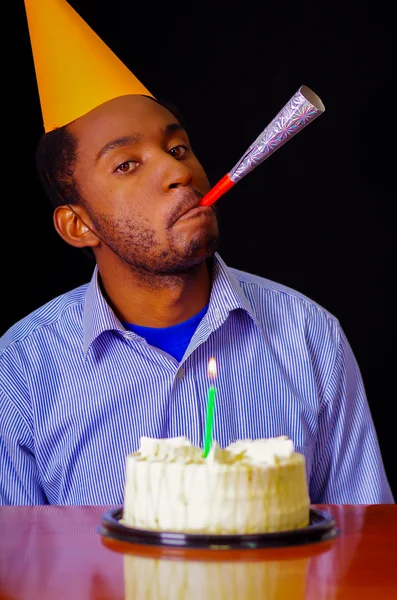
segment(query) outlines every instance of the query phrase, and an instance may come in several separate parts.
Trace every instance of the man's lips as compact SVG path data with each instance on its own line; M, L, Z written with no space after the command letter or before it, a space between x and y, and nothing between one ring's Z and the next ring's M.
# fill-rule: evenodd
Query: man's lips
M203 215L209 215L213 212L211 207L209 206L193 206L195 207L189 209L179 217L178 221L181 221L186 220L190 218L197 217Z

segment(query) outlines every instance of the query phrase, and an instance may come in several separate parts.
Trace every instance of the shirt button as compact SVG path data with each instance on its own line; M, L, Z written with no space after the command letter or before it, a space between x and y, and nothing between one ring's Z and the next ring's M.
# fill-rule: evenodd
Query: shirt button
M183 367L180 367L177 372L177 377L179 380L183 379L184 375L185 375L185 371Z
M215 313L215 318L218 322L219 321L221 320L221 316L220 312L218 308L215 308L214 315Z

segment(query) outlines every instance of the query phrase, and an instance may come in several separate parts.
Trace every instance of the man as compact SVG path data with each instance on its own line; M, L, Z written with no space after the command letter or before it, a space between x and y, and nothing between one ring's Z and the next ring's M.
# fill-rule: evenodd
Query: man
M208 382L207 371L209 357L215 357L218 369L214 437L222 447L238 439L288 435L305 457L311 503L393 503L358 365L338 321L324 309L298 292L262 278L227 267L218 254L218 226L214 207L199 207L200 200L211 187L177 116L152 97L140 92L112 96L59 127L47 129L38 149L38 167L44 185L54 204L54 227L67 244L94 252L96 264L90 282L53 300L15 324L0 340L0 504L122 504L126 454L137 449L142 435L160 438L185 435L196 445L202 446Z

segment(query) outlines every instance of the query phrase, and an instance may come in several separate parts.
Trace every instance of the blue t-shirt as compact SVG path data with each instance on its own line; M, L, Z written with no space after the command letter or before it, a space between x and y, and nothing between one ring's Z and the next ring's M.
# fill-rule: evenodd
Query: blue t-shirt
M147 343L168 353L180 362L201 320L207 311L209 305L206 305L201 311L186 321L176 325L164 328L156 328L141 326L123 322L124 327L129 330L146 339Z

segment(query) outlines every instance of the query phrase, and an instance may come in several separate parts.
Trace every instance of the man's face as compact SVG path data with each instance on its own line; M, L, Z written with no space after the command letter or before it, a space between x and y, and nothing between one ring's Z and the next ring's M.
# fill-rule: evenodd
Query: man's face
M104 104L70 124L69 128L79 141L79 153L75 171L75 175L92 227L102 242L101 251L116 254L122 262L144 271L160 274L169 274L183 272L201 263L216 249L218 241L218 225L213 207L197 207L201 198L210 188L206 174L193 153L186 133L173 115L158 103L144 96L130 95L117 98Z

